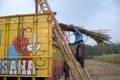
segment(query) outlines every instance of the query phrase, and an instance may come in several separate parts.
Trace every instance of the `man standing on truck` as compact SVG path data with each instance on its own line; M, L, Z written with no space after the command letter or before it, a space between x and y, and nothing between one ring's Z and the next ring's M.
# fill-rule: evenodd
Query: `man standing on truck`
M76 60L81 64L82 69L84 69L84 56L85 50L85 46L82 33L78 30L76 26L72 25L69 26L73 26L75 32L72 33L75 35L75 41L72 43L70 43L68 44L73 46L77 45L75 56Z

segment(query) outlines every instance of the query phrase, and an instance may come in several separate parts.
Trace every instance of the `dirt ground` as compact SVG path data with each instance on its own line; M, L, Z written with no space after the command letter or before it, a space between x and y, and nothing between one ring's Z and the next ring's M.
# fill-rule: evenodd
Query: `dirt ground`
M89 59L90 60L85 60L85 64L87 64L85 66L90 75L92 79L93 80L120 80L120 64L118 65L119 64L114 64L106 62L100 61ZM61 78L61 79L58 80L65 80L63 75ZM71 78L68 80L73 80ZM77 80L79 80L78 78Z
M86 67L91 76L93 80L120 80L120 65L109 63L95 60L86 60L85 63L86 63Z

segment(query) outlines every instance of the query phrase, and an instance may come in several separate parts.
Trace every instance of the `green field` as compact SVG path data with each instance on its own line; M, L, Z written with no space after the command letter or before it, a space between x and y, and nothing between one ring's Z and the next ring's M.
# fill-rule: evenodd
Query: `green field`
M102 61L109 62L117 64L120 64L120 53L118 54L111 54L107 55L109 54L100 56L95 56L94 59Z

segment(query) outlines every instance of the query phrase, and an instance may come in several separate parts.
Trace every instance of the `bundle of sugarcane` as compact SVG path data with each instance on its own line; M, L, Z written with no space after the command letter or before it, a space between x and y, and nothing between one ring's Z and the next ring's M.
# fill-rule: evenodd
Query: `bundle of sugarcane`
M78 26L77 25L77 29L82 33L90 37L95 40L99 45L101 43L106 44L110 42L110 40L109 42L110 38L109 35L96 32L90 31L89 31ZM68 25L63 23L59 23L60 26L62 30L66 31L70 31L74 32L74 28L72 27L75 25Z

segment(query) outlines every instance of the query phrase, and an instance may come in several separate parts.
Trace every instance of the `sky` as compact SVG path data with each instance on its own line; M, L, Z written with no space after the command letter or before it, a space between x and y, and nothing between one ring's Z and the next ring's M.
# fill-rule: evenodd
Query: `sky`
M110 29L107 33L111 38L110 42L111 40L114 43L120 42L120 31L119 33L120 27L120 0L48 0L50 6L53 11L58 13L57 14L56 17L59 22L69 24L73 24L77 26L84 26L85 29L92 30L97 30ZM35 11L35 9L34 0L0 0L0 16L4 16L20 14L27 14L34 13ZM88 40L87 38L86 44L90 44L92 45L96 44L95 41L90 38ZM75 41L73 40L75 39L71 39L71 42ZM83 38L86 39L86 38L87 37Z

